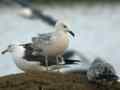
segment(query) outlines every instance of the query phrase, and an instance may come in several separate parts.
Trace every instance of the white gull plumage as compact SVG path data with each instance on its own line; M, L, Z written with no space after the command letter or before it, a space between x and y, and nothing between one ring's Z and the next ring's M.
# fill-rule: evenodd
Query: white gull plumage
M7 49L2 52L2 54L5 54L6 52L10 52L12 55L14 59L14 61L17 67L26 72L28 71L29 73L29 71L32 72L32 71L34 72L47 71L45 64L43 63L44 61L41 56L38 56L39 59L37 61L36 57L32 56L34 57L31 57L31 53L29 53L29 57L33 60L28 60L30 59L25 57L26 50L30 51L26 48L26 46L23 46L26 44L15 45L14 43L13 45L9 45ZM85 62L84 63L84 59L82 62L79 60L69 60L68 58L73 56L73 54L70 54L72 56L68 56L64 54L65 56L64 55L65 65L64 63L63 67L59 67L54 64L56 62L53 62L53 64L48 66L48 68L50 72L54 72L58 71L59 68L59 72L64 73L79 72L84 71L86 72L88 70L89 66L89 64ZM51 63L52 60L51 59L52 59L54 58L50 58L50 61L49 63ZM26 43L27 47L29 47L30 44L27 45ZM69 50L68 53L70 52ZM73 53L73 51L71 52Z
M70 33L74 38L74 33L71 31L69 29L66 25L60 22L58 22L57 24L56 22L55 29L56 31L51 33L41 34L40 33L38 37L33 37L32 40L32 45L31 45L33 49L33 53L31 54L36 55L41 55L45 56L45 62L47 67L48 65L48 56L56 56L56 64L60 63L59 62L59 59L57 58L61 58L62 61L64 61L62 57L62 56L64 52L66 48L67 50L69 43L69 37L68 33Z
M31 55L36 56L40 55L45 57L45 64L48 70L48 56L52 56L56 57L56 59L52 59L55 60L57 65L60 64L59 59L59 57L62 62L63 65L64 63L64 61L62 56L66 48L68 47L69 43L69 37L68 33L70 33L73 37L74 35L75 34L71 31L69 29L67 26L60 22L56 23L55 27L56 31L51 33L41 34L40 33L38 37L34 37L32 38L32 42L30 46L33 49ZM25 51L24 48L23 48L20 46L16 46L12 45L14 46L9 46L8 49L9 52L13 51L12 52L12 53L16 59L16 63L17 63L18 60L17 59L19 59L19 57L23 57ZM21 60L25 62L23 63L27 63L23 60ZM21 61L20 63L22 63ZM34 65L34 62L33 63Z

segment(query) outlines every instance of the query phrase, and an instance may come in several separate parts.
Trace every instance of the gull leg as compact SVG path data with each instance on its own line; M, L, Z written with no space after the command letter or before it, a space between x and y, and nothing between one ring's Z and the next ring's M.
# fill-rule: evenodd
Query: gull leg
M45 56L45 64L48 72L48 56Z
M56 62L57 70L59 73L59 56L56 56Z
M65 64L63 56L59 56L61 61L60 61L59 65L60 63L60 67L61 69L64 65Z
M57 62L56 63L57 64L57 69L59 73L59 68L61 68L63 66L64 63L64 58L62 56L58 56L56 57ZM59 61L59 58L60 58L61 62ZM62 64L60 65L60 64ZM61 65L62 65L62 66Z
M61 61L60 64L63 64L61 65L65 64L63 56L59 56Z

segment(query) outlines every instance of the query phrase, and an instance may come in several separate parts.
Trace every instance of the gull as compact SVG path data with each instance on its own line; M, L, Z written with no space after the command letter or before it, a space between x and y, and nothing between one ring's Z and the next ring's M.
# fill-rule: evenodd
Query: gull
M9 52L11 53L13 58L14 58L14 61L17 67L22 70L26 72L35 72L46 71L46 69L44 65L43 66L44 62L43 61L45 60L41 59L44 57L38 56L34 56L32 55L32 51L31 44L23 44L25 45L21 44L23 45L12 44L7 46L9 47L3 51L2 54L6 54L4 53Z
M31 47L31 43L28 43L24 44L14 44L8 45L8 48L3 51L2 50L2 54L4 54L8 52L11 53L14 59L14 61L17 67L24 71L25 72L36 72L47 71L44 60L44 57L40 55L34 56L33 54L32 56L33 48ZM71 50L67 51L66 51L63 56L63 57L65 61L64 67L61 67L59 68L61 73L65 73L78 72L85 70L87 70L85 66L85 64L80 64L80 60L69 59L74 56L76 52L74 51L69 51ZM57 58L55 57L49 57L50 61L49 59L49 68L51 72L55 72L57 68L54 64L55 64L55 63L53 59ZM88 66L87 64L86 66Z
M37 20L40 19L47 24L53 27L54 27L57 21L57 20L49 15L45 14L42 10L39 10L33 7L24 7L23 9L17 12L17 15L22 16L22 17L32 19L32 20L35 19Z
M51 16L44 13L43 11L36 8L32 5L32 0L13 0L22 7L22 10L18 11L17 14L18 15L23 16L21 17L32 19L32 20L35 19L40 19L49 25L53 27L56 25L57 20Z
M32 0L14 0L14 2L15 2L22 7L22 10L18 11L17 14L21 16L26 17L33 18L33 16L32 9L30 8L32 5Z
M36 20L40 19L44 22L50 26L54 27L57 21L57 20L49 15L45 14L42 10L39 10L35 8L31 7L24 7L23 9L17 12L17 15L21 16L25 18L32 19L30 20L36 19Z
M71 34L74 38L75 34L70 30L69 29L66 25L61 22L57 22L55 26L55 31L50 33L40 34L36 37L33 37L32 40L32 47L34 51L32 54L35 55L41 55L45 56L46 67L47 65L48 67L48 56L56 56L57 66L59 62L59 58L63 61L64 61L62 57L62 56L64 52L68 47L69 43L69 34Z

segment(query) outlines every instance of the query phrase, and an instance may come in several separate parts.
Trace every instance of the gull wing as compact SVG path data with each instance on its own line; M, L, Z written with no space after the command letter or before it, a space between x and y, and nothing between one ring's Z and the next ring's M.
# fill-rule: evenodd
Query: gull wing
M38 34L38 36L36 37L32 37L32 45L33 49L37 50L42 49L42 47L52 44L53 37L53 33L48 33L46 34Z

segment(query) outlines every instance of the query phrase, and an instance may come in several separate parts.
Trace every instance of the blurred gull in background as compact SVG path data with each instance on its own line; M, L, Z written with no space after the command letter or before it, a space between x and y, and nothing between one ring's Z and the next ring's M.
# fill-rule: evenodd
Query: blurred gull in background
M45 14L42 10L35 9L37 8L28 7L26 8L26 7L21 10L17 12L17 14L25 18L34 19L40 19L46 23L51 26L55 26L55 25L57 21L57 20L53 18L49 15Z
M45 14L43 11L36 8L32 5L32 0L15 0L15 2L21 6L22 6L22 9L17 12L17 14L25 18L34 19L40 19L46 23L51 26L55 26L57 21L57 20L49 15Z

